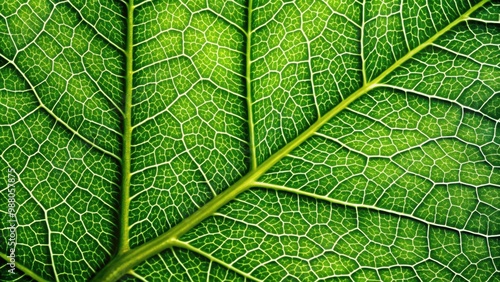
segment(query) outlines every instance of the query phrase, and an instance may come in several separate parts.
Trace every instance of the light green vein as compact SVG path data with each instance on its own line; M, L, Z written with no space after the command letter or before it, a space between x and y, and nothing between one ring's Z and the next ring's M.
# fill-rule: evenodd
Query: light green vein
M134 10L134 0L130 0L128 5L127 28L126 57L126 78L124 104L123 136L122 159L121 165L122 169L120 209L120 226L118 244L118 256L126 252L130 249L129 242L129 217L130 195L131 171L131 144L133 127L132 126L132 104L133 82L133 62L134 58L133 49L133 24L134 20L133 16Z
M480 233L461 228L455 228L445 225L425 220L415 216L411 214L406 214L404 213L378 207L373 205L357 204L339 200L326 196L289 187L261 182L254 182L255 187L259 187L278 191L282 191L312 198L319 200L324 201L357 209L360 208L394 215L405 218L411 219L418 222L431 226L449 230L456 232L466 233L469 234L485 238L496 238L500 236L496 235L487 235Z
M16 270L19 270L36 281L43 282L48 282L48 280L46 280L28 268L16 261L15 266ZM4 259L5 261L10 262L10 258L5 254L4 253L0 253L0 257Z
M115 154L101 147L85 137L62 120L50 109L43 103L38 93L35 88L35 87L17 65L15 62L9 59L0 53L0 58L2 58L12 65L23 78L29 86L33 92L41 108L44 110L53 118L59 123L61 124L72 133L81 139L89 145L94 148L105 154L110 156L119 161L122 159Z
M366 85L367 81L366 68L366 60L364 54L364 45L363 43L365 35L365 30L364 32L365 26L365 9L363 8L362 10L361 19L360 36L360 49L361 65L362 79L363 85ZM364 0L363 3L363 7L365 3L365 1Z
M103 34L99 31L97 27L90 22L88 20L84 15L81 10L78 9L72 2L68 1L67 3L75 10L82 20L84 22L89 26L93 29L92 30L100 36L100 38L111 45L119 51L124 54L126 54L126 51L111 40L109 39Z
M310 137L314 135L320 128L335 116L346 108L354 101L371 90L380 86L380 82L392 72L419 52L430 45L445 33L461 22L465 20L475 11L490 0L483 0L469 9L468 11L423 43L410 51L377 77L353 93L315 122L305 131L270 157L256 168L251 170L237 182L215 197L191 215L169 230L156 238L117 256L100 271L92 281L116 281L128 271L141 262L165 250L174 246L180 237L211 215L224 205L246 190L255 185L256 181L273 166Z
M483 0L469 9L469 10L455 20L439 31L433 36L426 41L415 48L411 50L404 56L398 60L392 65L377 77L367 84L376 85L382 81L385 77L412 57L419 52L434 43L437 39L457 25L462 22L468 19L471 14L486 3L491 0Z
M226 268L235 272L248 279L255 281L262 281L239 269L219 259L218 259L210 254L203 251L185 242L178 240L174 240L172 246L186 249L194 252L212 261L217 263Z
M254 126L253 115L252 89L251 86L252 83L251 78L251 46L252 24L252 15L253 1L249 0L248 7L247 19L246 44L246 74L245 72L246 79L246 96L248 116L249 139L250 161L250 166L252 170L256 170L257 166Z

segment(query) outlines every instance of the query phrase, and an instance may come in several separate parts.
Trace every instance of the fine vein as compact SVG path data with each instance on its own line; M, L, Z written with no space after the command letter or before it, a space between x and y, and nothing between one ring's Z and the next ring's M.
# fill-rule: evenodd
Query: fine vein
M100 151L105 154L110 156L117 160L120 160L120 157L100 146L96 143L90 140L82 135L68 124L61 119L50 109L44 104L34 85L31 82L25 74L17 65L14 60L11 60L4 56L5 55L0 54L0 58L5 60L12 65L23 78L25 80L29 87L33 92L35 97L39 104L41 108L45 110L50 116L73 134L78 137L85 142L90 146Z
M244 272L230 264L227 263L215 257L210 254L203 251L185 242L177 240L173 241L173 246L183 248L192 251L201 255L207 258L212 261L217 263L224 267L233 271L250 280L255 281L262 281L260 280L245 272Z
M179 238L198 224L203 220L215 213L218 209L233 199L238 195L255 185L258 178L268 171L274 165L314 134L325 124L335 116L364 94L373 89L381 86L381 82L392 72L419 52L430 45L445 33L461 22L465 20L475 11L490 0L483 0L471 8L461 16L449 24L426 41L410 51L378 76L350 95L344 100L316 121L306 130L254 169L252 169L238 181L219 194L191 215L169 230L161 235L135 248L118 255L99 272L93 281L115 281L141 262L167 249L175 246L179 246ZM129 33L131 37L132 22L131 15L132 5L129 6ZM130 80L126 82L131 84L131 73ZM126 77L130 78L128 72Z
M31 278L36 281L41 282L48 282L48 280L46 280L42 277L34 272L30 269L16 261L15 264L15 269L22 271L23 273ZM4 259L7 263L10 262L10 257L3 253L0 253L0 257ZM1 270L3 271L7 271L5 268ZM8 268L9 268L9 266L5 267Z
M262 182L254 182L255 186L258 187L273 190L286 192L304 196L311 198L316 199L327 202L357 209L364 209L384 213L396 215L400 217L411 219L418 222L431 226L449 230L456 232L464 233L486 238L496 238L500 236L494 235L487 235L477 232L472 231L462 228L455 228L442 224L437 223L420 218L412 214L407 214L375 206L376 205L358 204L349 202L336 199L331 197L318 194L284 186L280 185L271 184Z

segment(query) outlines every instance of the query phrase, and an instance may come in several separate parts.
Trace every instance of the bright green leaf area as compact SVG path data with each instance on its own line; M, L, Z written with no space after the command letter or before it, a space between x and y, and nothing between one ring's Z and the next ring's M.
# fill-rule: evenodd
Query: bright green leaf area
M121 0L17 0L0 2L0 207L1 215L0 281L297 281L500 281L500 5L497 1L377 0L369 1L311 0L182 0ZM9 272L11 228L9 202L14 200L16 221L15 274Z

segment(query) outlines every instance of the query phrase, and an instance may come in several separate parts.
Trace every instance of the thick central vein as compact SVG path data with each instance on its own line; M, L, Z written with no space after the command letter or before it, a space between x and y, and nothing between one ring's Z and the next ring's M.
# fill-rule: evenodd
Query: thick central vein
M131 168L131 145L132 131L133 129L131 123L132 111L133 73L133 19L134 1L130 0L128 7L126 50L126 80L125 89L123 131L122 164L121 194L120 223L120 229L118 251L119 256L130 249L129 244L129 215Z
M93 281L116 281L128 271L141 262L167 249L177 245L180 237L211 215L238 195L256 184L257 180L272 167L319 130L326 123L360 97L374 88L381 86L381 82L392 72L419 52L429 46L445 33L468 18L472 13L490 0L483 0L469 9L468 11L424 42L398 60L373 80L364 84L361 88L357 90L315 122L305 131L254 169L252 168L245 176L207 203L194 213L166 232L134 249L119 254L99 272ZM132 4L129 8L129 41L132 34ZM127 71L127 89L132 82L132 74ZM127 48L128 59L132 58L131 48ZM131 61L130 66L127 61L127 70L131 70ZM126 107L125 116L130 114ZM127 191L127 208L128 212L128 189ZM247 41L250 36L250 31L247 35ZM127 180L129 186L130 176ZM131 91L127 95L131 96ZM249 7L249 15L251 10Z

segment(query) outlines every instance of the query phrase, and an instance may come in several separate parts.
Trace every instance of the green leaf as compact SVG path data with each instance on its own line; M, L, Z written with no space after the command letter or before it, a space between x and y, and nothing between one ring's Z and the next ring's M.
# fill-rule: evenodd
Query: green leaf
M2 238L0 280L25 281L241 281L341 281L499 281L500 272L500 5L494 1L375 0L371 1L197 0L175 1L76 1L21 0L0 2L0 139ZM15 255L15 275L9 263Z

